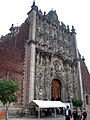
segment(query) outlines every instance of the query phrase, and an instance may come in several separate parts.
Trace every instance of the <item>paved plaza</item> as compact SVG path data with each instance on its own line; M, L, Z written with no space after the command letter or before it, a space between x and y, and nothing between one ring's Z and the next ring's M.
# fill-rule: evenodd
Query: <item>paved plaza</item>
M50 117L44 117L42 118L43 117L39 118L28 117L16 118L9 118L9 120L65 120L65 116L59 115L57 117L56 115L56 119L54 116ZM3 120L5 120L4 117Z
M57 115L56 118L54 116L50 117L37 118L26 117L20 118L9 118L9 120L65 120L65 116L63 115ZM87 118L87 120L90 120L90 113L89 111ZM4 118L1 120L6 120Z

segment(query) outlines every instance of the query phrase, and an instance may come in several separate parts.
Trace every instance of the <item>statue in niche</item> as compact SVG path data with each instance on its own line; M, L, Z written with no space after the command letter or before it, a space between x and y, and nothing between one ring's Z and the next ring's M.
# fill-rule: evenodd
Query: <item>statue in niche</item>
M53 76L55 72L54 67L52 64L51 69L51 76Z
M44 74L40 73L38 79L39 85L41 85L41 80L43 79L43 75Z
M55 61L55 66L54 64L55 68L56 71L59 70L59 65L57 61Z
M62 68L62 63L60 61L56 60L55 62L54 60L54 67L56 71L60 71Z

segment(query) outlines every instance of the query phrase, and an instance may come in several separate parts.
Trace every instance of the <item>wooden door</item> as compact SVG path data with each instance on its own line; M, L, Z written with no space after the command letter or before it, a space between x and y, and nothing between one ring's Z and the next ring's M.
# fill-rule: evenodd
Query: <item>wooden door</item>
M52 100L57 101L55 100L59 100L60 102L61 98L61 82L60 81L55 79L56 80L52 80L51 91L51 96Z

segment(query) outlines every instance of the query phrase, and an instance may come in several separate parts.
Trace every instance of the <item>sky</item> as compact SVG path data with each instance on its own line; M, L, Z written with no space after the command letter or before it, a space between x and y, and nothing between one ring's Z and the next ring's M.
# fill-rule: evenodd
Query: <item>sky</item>
M35 2L39 9L41 9L44 14L44 10L47 14L51 9L56 10L56 12L58 16L60 22L62 21L65 25L69 25L71 30L71 26L73 25L76 30L76 36L78 49L81 54L81 56L84 56L86 65L90 74L90 53L89 55L90 49L90 44L89 46L90 40L90 32L89 34L90 28L90 13L89 15L90 7L89 0L35 0ZM9 30L12 24L14 24L14 26L19 26L24 22L27 17L27 13L30 11L33 0L0 0L0 36L7 34L10 32Z

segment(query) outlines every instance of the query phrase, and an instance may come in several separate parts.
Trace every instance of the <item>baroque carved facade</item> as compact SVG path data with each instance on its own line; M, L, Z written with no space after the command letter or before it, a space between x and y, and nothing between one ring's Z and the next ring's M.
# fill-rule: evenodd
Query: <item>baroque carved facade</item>
M17 101L16 106L23 107L27 106L31 100L35 99L44 100L59 100L63 102L70 102L71 98L75 98L83 100L86 106L86 103L90 104L89 99L90 101L90 76L86 69L85 64L78 53L76 41L76 33L74 28L72 25L71 31L68 25L67 26L62 22L58 21L58 16L56 12L52 10L46 14L44 11L44 15L41 10L38 10L38 8L35 4L35 1L31 7L30 13L29 11L28 13L28 17L23 24L19 27L15 27L12 25L10 29L11 33L7 34L6 36L2 36L0 40L0 78L7 77L11 79L16 80L20 85L20 92L19 90L17 94L18 98Z
M71 97L82 99L81 94L82 90L80 89L78 61L78 54L76 42L76 35L75 30L73 26L72 27L71 32L68 25L67 26L62 22L60 23L57 16L56 11L51 10L48 14L44 13L43 15L40 9L40 12L34 2L28 15L28 19L27 20L29 23L29 38L26 43L25 60L25 70L25 76L24 81L28 81L26 82L29 83L28 90L28 94L27 92L25 97L25 91L24 92L24 99L28 98L27 102L29 102L34 99L47 100L60 100L64 102L70 101ZM26 89L27 85L23 87ZM32 93L29 91L33 91Z

